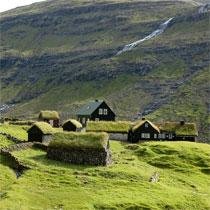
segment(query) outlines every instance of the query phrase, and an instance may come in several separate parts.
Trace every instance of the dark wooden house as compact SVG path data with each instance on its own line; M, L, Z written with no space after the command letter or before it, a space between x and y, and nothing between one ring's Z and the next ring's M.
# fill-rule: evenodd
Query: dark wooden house
M51 126L55 127L59 127L59 116L58 112L54 111L50 111L46 110L48 111L41 111L38 117L38 120L41 121L49 123Z
M74 119L70 119L66 121L62 124L64 125L62 126L64 131L81 131L82 127L82 124L76 120Z
M45 122L35 122L37 123L33 123L35 124L31 126L27 132L28 132L28 141L33 141L46 143L50 141L52 137L52 135L54 132L54 130L51 125Z
M148 120L142 119L144 120L139 121L136 125L131 128L128 133L128 141L132 142L133 143L137 143L138 141L142 141L158 139L157 138L160 132L160 129L154 124Z
M161 134L162 136L160 137L164 140L168 140L187 141L195 141L198 135L198 131L195 123L190 123L183 121L179 121L181 122L165 122L158 125L159 129L160 127Z
M96 101L92 101L82 107L77 113L77 117L79 122L83 124L81 125L86 125L86 122L89 121L115 121L115 114L105 101L99 100L94 100Z
M197 136L198 136L198 132L195 124L193 123L187 123L183 121L179 122L167 122L161 123L156 125L149 121L150 120L143 119L140 121L134 126L129 130L128 137L128 141L135 143L139 141L154 140L159 141L157 140L178 141L195 141Z

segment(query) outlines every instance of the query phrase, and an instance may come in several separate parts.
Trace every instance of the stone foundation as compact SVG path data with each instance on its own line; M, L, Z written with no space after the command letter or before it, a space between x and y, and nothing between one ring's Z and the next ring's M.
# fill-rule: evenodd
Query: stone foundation
M65 162L74 164L89 165L107 165L111 163L111 154L109 150L107 149L99 149L101 150L91 149L69 148L68 149L52 148L48 147L47 152L47 157L51 159Z

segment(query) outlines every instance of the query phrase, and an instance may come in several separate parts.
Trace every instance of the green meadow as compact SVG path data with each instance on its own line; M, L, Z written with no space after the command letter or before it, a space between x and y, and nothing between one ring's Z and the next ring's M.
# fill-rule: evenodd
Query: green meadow
M210 209L210 145L201 143L183 142L150 142L139 144L131 144L111 141L110 146L112 153L112 164L106 167L85 166L68 164L52 160L47 159L46 152L38 149L30 149L13 152L13 155L19 159L22 163L31 169L26 170L17 180L15 173L10 167L6 159L0 156L0 203L1 209L8 210L43 210L96 209L125 209L129 210L140 209L154 210L159 209L181 209L190 210L194 209L199 210ZM155 183L148 182L150 178L155 172L159 173L160 177L159 181ZM0 139L6 145L7 141Z

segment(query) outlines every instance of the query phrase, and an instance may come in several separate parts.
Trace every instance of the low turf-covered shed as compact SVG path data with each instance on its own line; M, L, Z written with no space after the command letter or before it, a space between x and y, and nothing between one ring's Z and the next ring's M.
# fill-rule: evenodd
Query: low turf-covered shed
M28 132L28 141L29 141L44 142L42 143L50 141L52 138L52 134L56 132L55 131L51 125L45 122L37 122L35 123L31 126L27 132Z
M92 133L94 132L86 133L64 132L62 133L57 133L53 135L53 139L50 143L48 147L47 153L47 157L51 159L57 160L74 164L95 165L105 165L109 164L111 160L111 156L109 148L109 139L108 134L104 133Z
M52 125L54 127L59 127L59 118L60 120L58 112L54 111L44 110L46 111L41 111L39 114L39 118L38 116L39 121L43 121L48 123Z
M70 119L66 120L63 124L63 126L62 126L64 131L80 131L82 128L82 124L76 120L74 119Z

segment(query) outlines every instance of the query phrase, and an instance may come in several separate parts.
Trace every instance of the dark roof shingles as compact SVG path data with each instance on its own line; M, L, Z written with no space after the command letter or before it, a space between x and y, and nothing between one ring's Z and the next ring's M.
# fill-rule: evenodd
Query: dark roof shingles
M95 101L97 100L93 101L92 101L83 106L77 113L77 115L90 115L104 102L100 100Z

